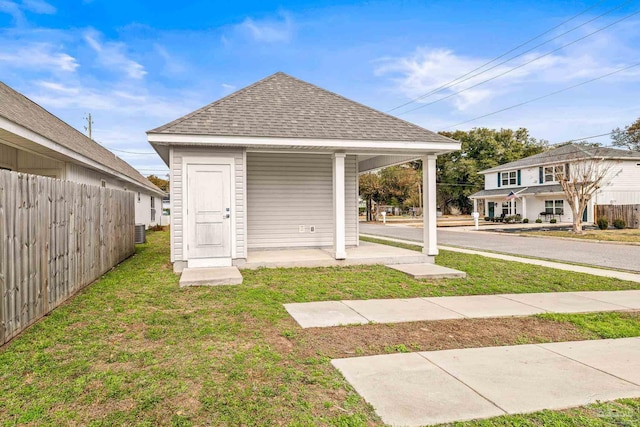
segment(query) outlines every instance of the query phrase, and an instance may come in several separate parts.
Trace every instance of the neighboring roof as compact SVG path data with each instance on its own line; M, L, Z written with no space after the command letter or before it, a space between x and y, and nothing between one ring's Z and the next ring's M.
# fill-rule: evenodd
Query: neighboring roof
M287 138L331 139L352 140L458 143L458 142L413 124L373 109L316 86L292 77L281 71L193 112L183 117L148 132L159 134Z
M512 192L519 196L527 195L537 195L545 193L559 193L563 192L562 186L559 184L551 184L547 185L538 185L526 187L527 186L517 187L506 187L479 191L469 196L471 198L498 196L503 196L506 198L509 193Z
M159 194L165 193L148 180L129 164L111 152L49 112L33 101L1 82L0 83L0 115L8 120L17 124L85 157L101 164L108 168L124 175L146 188Z
M595 157L600 157L608 159L627 159L631 160L636 159L640 159L640 152L606 147L587 147L576 144L567 144L550 150L512 162L478 172L481 174L541 165L559 163L574 160Z

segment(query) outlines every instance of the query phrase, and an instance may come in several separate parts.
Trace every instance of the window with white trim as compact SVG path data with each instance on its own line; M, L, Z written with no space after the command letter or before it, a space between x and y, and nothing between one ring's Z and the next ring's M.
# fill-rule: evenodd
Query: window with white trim
M564 215L564 201L562 200L546 200L545 203L545 213L551 215Z
M103 179L101 179L101 187L106 188L106 181Z
M544 167L544 182L558 182L558 177L564 175L565 171L565 165L556 165L554 166L548 166Z
M154 222L155 220L156 213L155 204L155 197L153 196L150 197L151 209L151 221Z
M517 184L517 172L515 171L512 171L508 172L502 172L501 177L502 186L515 185Z

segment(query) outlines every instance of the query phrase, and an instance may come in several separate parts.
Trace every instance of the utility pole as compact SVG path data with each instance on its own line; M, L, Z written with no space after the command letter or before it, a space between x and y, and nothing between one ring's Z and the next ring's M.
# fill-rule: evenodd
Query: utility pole
M88 133L88 137L92 140L93 140L92 135L92 127L93 123L91 113L88 113L86 117L83 119L87 121L87 126L84 126L85 131L89 132Z

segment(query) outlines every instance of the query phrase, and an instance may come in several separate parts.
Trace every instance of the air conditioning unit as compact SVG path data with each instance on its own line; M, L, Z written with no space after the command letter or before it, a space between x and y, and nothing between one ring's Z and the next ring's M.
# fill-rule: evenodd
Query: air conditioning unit
M141 244L146 243L146 229L145 224L136 224L135 227L135 243L137 244Z

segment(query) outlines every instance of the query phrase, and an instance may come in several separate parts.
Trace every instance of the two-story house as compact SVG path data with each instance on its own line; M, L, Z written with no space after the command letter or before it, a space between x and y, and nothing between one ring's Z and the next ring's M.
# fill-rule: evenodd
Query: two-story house
M627 205L640 204L640 152L602 147L595 148L572 144L568 144L541 153L479 172L485 176L485 189L470 196L474 203L474 210L487 217L519 215L532 221L539 218L546 222L553 218L560 222L573 222L573 217L562 188L557 179L572 163L596 155L613 164L611 176L595 194L583 213L583 222L594 222L594 205Z

